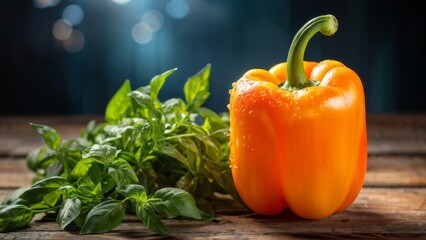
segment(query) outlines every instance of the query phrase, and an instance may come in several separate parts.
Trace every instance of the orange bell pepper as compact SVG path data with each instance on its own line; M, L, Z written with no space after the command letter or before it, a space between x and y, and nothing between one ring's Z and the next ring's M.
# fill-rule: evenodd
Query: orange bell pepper
M299 30L292 42L286 63L277 64L269 70L257 69L249 70L237 81L233 83L233 88L230 92L230 103L228 107L230 111L230 159L233 177L237 190L245 204L256 213L267 215L277 214L287 209L304 218L313 219L320 219L345 209L353 202L361 190L366 172L367 152L367 137L365 103L363 87L360 78L355 72L338 61L326 60L318 63L303 61L304 52L310 38L319 31L325 35L333 35L337 30L337 19L331 15L324 15L312 19Z

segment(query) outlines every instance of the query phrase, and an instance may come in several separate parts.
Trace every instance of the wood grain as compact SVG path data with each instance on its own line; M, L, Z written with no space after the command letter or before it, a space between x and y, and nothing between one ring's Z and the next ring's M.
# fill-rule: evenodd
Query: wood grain
M424 156L369 156L366 176L364 186L371 187L426 187L426 155ZM25 186L31 184L31 180L36 175L28 169L24 158L15 158L10 157L6 158L0 158L0 188L16 188L20 186Z
M364 186L397 187L426 187L426 155L416 156L403 156L399 155L395 156L369 156L368 161L367 172L364 184Z
M407 189L383 188L364 188L357 199L349 209L321 220L304 220L289 212L286 212L276 216L263 216L257 215L238 205L230 199L224 199L213 202L217 215L216 221L172 220L165 220L166 226L170 228L176 238L186 238L229 239L234 238L255 239L261 237L273 238L280 237L338 238L369 237L374 238L378 237L397 238L404 237L426 236L426 227L424 219L426 219L426 189L411 188ZM0 235L4 239L21 238L37 236L53 239L66 239L74 237L78 234L78 229L74 226L68 227L64 233L55 222L54 216L45 216L34 220L30 227L20 231ZM125 220L115 229L111 232L106 234L85 236L85 239L141 238L143 237L157 238L160 237L151 233L133 216L126 216ZM231 206L234 211L229 211Z
M346 210L321 220L304 220L288 211L276 216L263 216L257 215L240 205L227 195L218 195L218 199L211 201L217 215L216 221L201 221L177 219L163 221L169 227L175 239L332 239L376 238L395 239L426 239L426 114L380 114L367 116L368 136L368 164L364 187L354 203ZM0 118L0 201L18 187L29 186L34 175L26 166L25 157L28 152L43 144L41 140L29 126L29 122L43 123L56 128L65 139L76 137L81 129L92 119L103 120L98 116L74 116L70 117L58 116L32 116L28 117L13 116ZM79 235L77 226L71 225L63 232L55 222L55 216L41 214L36 217L28 228L9 233L0 233L0 239L162 239L164 238L147 230L134 215L126 215L124 221L115 229L109 233L97 235Z
M408 115L388 114L369 114L367 118L368 146L369 155L426 155L426 114L412 114ZM28 152L38 146L42 145L42 141L28 124L31 122L45 124L57 129L64 139L69 139L78 136L80 131L86 126L89 121L94 120L98 123L103 122L102 116L93 115L86 116L27 116L20 117L16 116L0 117L0 152L0 156L8 156L23 157Z

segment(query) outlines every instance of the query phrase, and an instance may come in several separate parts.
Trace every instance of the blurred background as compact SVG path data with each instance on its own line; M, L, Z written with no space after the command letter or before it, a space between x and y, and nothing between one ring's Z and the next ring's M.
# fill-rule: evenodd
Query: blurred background
M1 0L0 5L0 51L2 57L0 87L0 115L27 114L103 114L106 104L125 79L129 79L133 88L148 84L152 77L172 68L179 68L169 79L160 94L160 98L183 97L182 88L186 79L196 73L208 63L212 64L211 78L211 96L205 105L219 112L226 111L231 84L250 68L269 68L277 63L286 61L287 53L293 36L305 22L316 16L329 13L335 15L339 21L339 30L331 38L318 34L312 39L306 51L305 60L318 61L325 59L333 59L341 61L360 75L365 88L367 109L368 113L387 112L421 112L426 110L425 48L425 8L420 1L354 0L344 1L332 0L324 1L304 0L292 1L286 0L116 0Z

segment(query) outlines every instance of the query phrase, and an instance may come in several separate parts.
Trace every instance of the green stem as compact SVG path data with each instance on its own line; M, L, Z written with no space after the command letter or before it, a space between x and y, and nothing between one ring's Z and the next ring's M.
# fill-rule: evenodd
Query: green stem
M57 206L53 207L45 209L31 209L34 214L44 213L50 211L56 210L60 208L60 206Z
M306 75L304 71L304 66L303 62L305 50L310 39L318 32L320 32L324 35L328 36L332 35L337 31L338 27L338 23L336 18L332 15L323 15L312 19L308 22L298 31L293 40L290 47L287 60L287 79L285 83L281 88L291 91L298 90L307 87L316 85L315 81L310 81Z
M194 133L189 133L187 134L174 135L172 136L166 137L162 139L158 140L161 141L165 141L173 139L176 139L182 137L191 137L199 135Z

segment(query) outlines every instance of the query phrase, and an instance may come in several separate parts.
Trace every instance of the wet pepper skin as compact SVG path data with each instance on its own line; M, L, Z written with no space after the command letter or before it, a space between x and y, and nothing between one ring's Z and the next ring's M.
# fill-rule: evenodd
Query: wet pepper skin
M231 134L230 143L232 172L237 189L243 201L254 211L260 214L270 215L277 214L288 208L299 216L310 219L320 219L345 209L353 202L362 187L366 170L367 150L367 143L364 96L361 80L355 72L337 61L327 60L319 63L311 62L303 62L304 70L309 79L319 81L319 85L292 91L282 90L278 85L286 80L286 63L279 64L268 70L256 69L248 71L234 84L230 94L230 104Z

